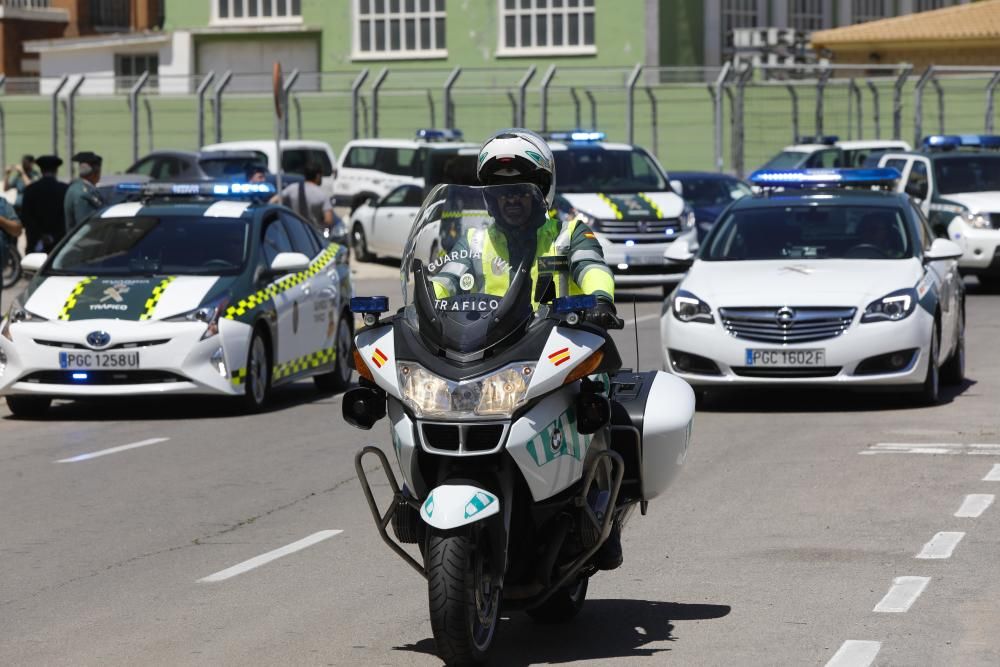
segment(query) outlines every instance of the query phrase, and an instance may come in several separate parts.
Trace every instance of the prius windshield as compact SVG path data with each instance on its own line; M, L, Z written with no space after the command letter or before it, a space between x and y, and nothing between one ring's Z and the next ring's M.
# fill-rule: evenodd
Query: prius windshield
M424 338L444 349L462 353L484 350L519 333L534 316L532 268L538 260L536 253L538 235L548 233L547 207L539 189L531 183L482 187L440 185L429 194L417 216L405 246L401 272L403 296L414 325ZM539 281L555 280L563 266L550 257L540 262Z
M116 276L165 274L174 275L230 275L239 273L246 262L249 234L249 221L235 218L218 218L199 216L142 216L131 218L94 218L80 226L56 252L47 271L53 275L112 275Z
M893 207L839 205L835 206L792 205L788 206L756 207L731 211L718 223L705 243L699 258L708 261L807 259L902 259L914 256L914 245L908 222L901 209Z

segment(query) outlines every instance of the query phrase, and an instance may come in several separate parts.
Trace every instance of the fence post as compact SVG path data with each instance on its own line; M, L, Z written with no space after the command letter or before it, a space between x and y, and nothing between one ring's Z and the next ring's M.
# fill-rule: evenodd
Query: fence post
M637 81L642 71L642 65L637 63L628 78L626 84L626 126L627 142L630 144L634 143L634 92ZM585 92L592 103L592 116L593 124L592 128L596 130L596 106L589 90Z
M582 128L582 121L580 101L575 87L569 87L569 93L574 106L574 116L575 120L574 125L575 128Z
M876 139L880 139L880 115L879 92L877 87L872 80L865 81L872 95L874 129Z
M371 122L372 130L372 137L378 138L379 133L378 120L379 104L379 92L381 87L389 73L389 68L383 68L377 76L372 86Z
M59 153L58 118L59 94L62 90L68 81L69 75L63 75L51 95L51 134L52 152L55 156Z
M860 88L857 84L855 78L851 77L849 81L849 94L848 98L849 112L848 117L850 118L850 112L852 108L852 101L856 107L855 119L857 130L857 140L863 139L863 107L862 94Z
M994 130L994 97L995 89L1000 82L1000 70L993 75L993 76L987 85L986 90L986 111L984 128L984 132L988 134L992 134Z
M506 93L507 98L511 106L512 118L511 127L519 127L519 120L517 99L513 92L509 90Z
M902 91L906 81L912 71L912 65L905 63L901 67L900 71L894 83L893 102L893 139L900 140L902 132Z
M533 78L537 71L537 67L531 64L518 83L518 105L514 125L518 127L524 127L526 116L526 101L527 87L529 83Z
M0 104L0 167L5 168L7 164L6 159L6 139L5 116L2 104ZM0 90L5 93L6 74L0 74Z
M734 168L738 177L743 179L745 172L745 144L744 105L745 87L752 76L753 68L752 64L747 64L746 68L741 72L737 82L737 86L734 119L736 125L734 135Z
M232 70L227 70L217 84L214 91L213 98L214 126L215 143L222 143L222 96L232 77Z
M77 79L70 87L67 92L66 99L66 126L67 148L67 156L72 166L72 156L75 154L75 98L80 88L86 79L86 75L78 75ZM69 172L71 179L73 175L73 170L71 165Z
M303 137L302 110L300 100L298 94L293 94L291 97L292 102L295 109L297 130L296 135L297 139L301 140Z
M437 127L436 118L436 112L435 105L432 92L429 88L426 92L426 95L428 104L429 114L429 127Z
M541 114L541 131L544 132L548 131L548 89L550 84L556 73L556 65L550 65L542 79L540 86Z
M940 80L935 77L931 81L937 94L938 102L939 130L939 134L945 134L945 109L944 92L940 84Z
M359 117L360 95L360 89L369 74L369 70L365 68L357 75L352 83L351 90L351 121L352 139L359 139Z
M824 131L824 98L825 88L831 75L831 72L828 66L824 66L816 82L815 127L815 136L822 136Z
M360 97L358 101L361 108L361 113L363 114L364 126L364 135L367 136L369 135L369 122L368 103L364 97Z
M214 78L214 71L209 71L196 88L198 123L197 121L198 135L198 149L205 144L204 100L205 94Z
M729 74L731 67L731 62L727 61L721 69L714 83L714 87L709 89L714 90L713 98L714 110L714 148L716 168L718 172L722 172L724 168L724 132L723 128L724 118L723 86Z
M927 83L934 75L934 65L927 68L922 74L915 85L914 131L915 137L913 145L916 147L920 145L923 129L923 90Z
M462 67L456 66L447 79L444 85L444 119L446 128L455 128L455 111L452 96L452 88L462 72Z
M798 143L799 131L799 103L797 91L793 84L787 83L786 88L790 96L792 107L792 143Z
M282 125L282 139L287 140L289 136L290 121L289 114L289 105L290 93L300 74L300 70L296 67L284 81L282 88L282 102L284 110Z
M584 93L590 103L591 117L591 124L590 129L595 130L598 128L597 117L597 102L593 95L591 90L585 88ZM632 143L631 136L628 143ZM631 130L629 132L631 135Z
M134 84L130 89L128 99L131 115L132 149L132 163L137 162L139 157L139 119L138 98L139 94L148 81L149 75L149 70L143 72Z
M147 151L150 152L154 149L154 138L153 140L154 127L153 114L151 105L148 96L143 98L143 105L146 112L147 128Z
M645 86L644 89L649 100L651 111L651 129L653 150L653 154L659 159L658 140L658 123L657 100L650 86ZM708 89L712 92L711 88Z

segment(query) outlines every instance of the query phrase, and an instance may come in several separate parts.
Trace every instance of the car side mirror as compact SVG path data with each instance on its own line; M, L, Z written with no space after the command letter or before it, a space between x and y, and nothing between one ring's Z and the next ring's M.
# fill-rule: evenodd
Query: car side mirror
M36 252L27 254L21 261L21 267L23 271L31 273L37 273L43 266L47 258L47 254L45 253Z
M666 259L679 264L690 265L694 260L694 254L687 240L677 240L668 247L664 253Z
M669 181L670 186L679 196L683 196L683 183L679 180L674 179Z
M908 183L904 189L906 193L913 198L922 201L926 198L928 189L926 183Z
M310 261L306 254L295 252L281 252L275 257L270 266L268 273L272 276L276 276L303 271L309 267Z
M938 261L956 259L960 258L964 253L961 247L950 239L938 238L933 241L931 246L924 254L924 263Z

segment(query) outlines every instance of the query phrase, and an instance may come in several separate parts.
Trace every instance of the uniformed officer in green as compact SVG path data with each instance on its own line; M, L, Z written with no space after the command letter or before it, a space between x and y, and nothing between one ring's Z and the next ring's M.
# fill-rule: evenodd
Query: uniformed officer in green
M72 181L66 193L64 204L66 231L67 235L107 204L96 187L101 177L102 157L90 151L84 151L76 154L72 157L72 161L78 163L78 177Z

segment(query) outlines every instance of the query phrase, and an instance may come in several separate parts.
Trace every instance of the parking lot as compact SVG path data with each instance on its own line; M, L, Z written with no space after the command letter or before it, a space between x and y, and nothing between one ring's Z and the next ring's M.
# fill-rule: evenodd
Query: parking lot
M1000 560L1000 513L992 500L1000 487L1000 357L993 351L1000 320L1000 295L985 293L969 278L967 381L932 408L912 408L897 396L819 391L741 391L710 395L697 413L691 450L681 478L645 517L635 516L624 531L625 565L594 580L582 616L569 626L537 626L518 613L502 621L493 664L860 664L925 665L993 665L1000 661ZM318 396L309 382L276 392L274 408L262 415L241 418L224 400L182 399L56 404L45 422L14 420L0 407L0 529L4 574L0 588L0 664L435 664L424 583L381 545L354 474L353 455L364 444L384 444L384 431L359 432L342 422L339 395ZM619 309L629 326L614 335L626 364L642 368L660 368L659 289L619 293ZM398 271L391 263L354 265L358 294L399 296Z

